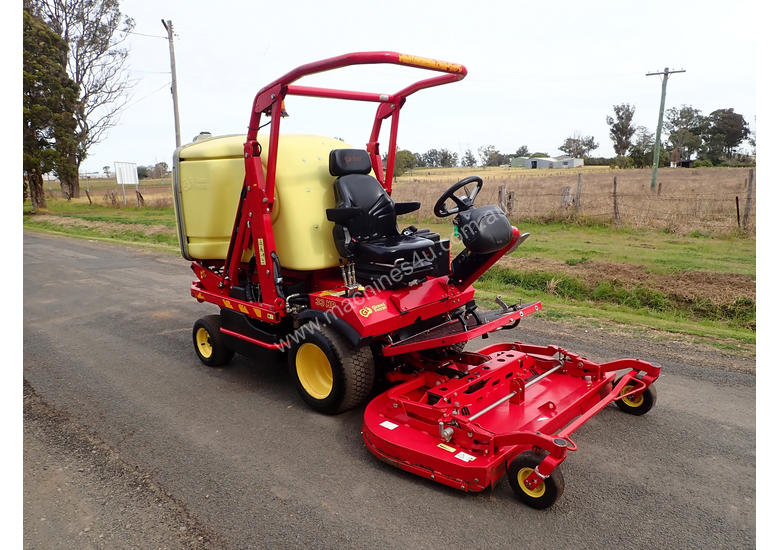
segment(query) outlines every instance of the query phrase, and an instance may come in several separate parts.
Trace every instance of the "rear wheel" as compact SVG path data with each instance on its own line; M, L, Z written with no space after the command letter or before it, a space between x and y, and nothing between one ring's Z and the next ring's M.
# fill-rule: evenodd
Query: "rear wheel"
M629 414L640 416L645 414L652 409L657 399L657 391L654 385L650 385L644 391L623 397L615 402L619 409ZM637 387L637 384L629 381L621 392L621 395L628 394ZM636 378L641 380L643 375L638 375ZM623 378L616 380L616 384Z
M535 488L531 489L525 485L525 481L542 461L545 456L531 451L526 451L514 458L509 466L507 475L510 486L517 497L524 503L536 509L544 509L552 506L563 493L565 484L562 472L557 468L551 473L549 477L541 481Z
M302 341L291 349L288 356L288 364L290 375L295 381L298 392L306 403L314 409L322 413L333 414L344 411L359 405L367 398L373 386L375 369L372 352L369 346L354 348L337 332L328 326L317 329L311 329Z
M229 363L235 353L226 344L224 336L220 331L221 323L220 315L209 315L198 320L194 323L192 334L195 351L199 359L205 364L212 367L217 367Z

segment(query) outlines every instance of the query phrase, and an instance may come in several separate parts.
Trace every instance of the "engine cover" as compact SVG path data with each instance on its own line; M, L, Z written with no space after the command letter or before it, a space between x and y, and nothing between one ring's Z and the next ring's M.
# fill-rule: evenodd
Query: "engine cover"
M507 246L512 238L512 226L503 211L498 206L491 205L487 206L476 207L460 213L455 217L454 222L458 229L464 244L469 251L478 254L488 254L496 252Z

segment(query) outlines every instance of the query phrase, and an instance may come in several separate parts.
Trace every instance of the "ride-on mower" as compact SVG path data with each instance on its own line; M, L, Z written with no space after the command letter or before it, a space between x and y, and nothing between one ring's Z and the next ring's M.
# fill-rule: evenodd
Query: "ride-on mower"
M455 233L466 248L451 259L449 240L426 229L397 227L397 217L420 208L419 202L394 202L391 197L400 109L414 92L465 78L467 70L462 65L391 52L350 53L301 66L262 88L254 98L247 136L201 137L175 151L173 185L181 251L196 275L190 294L200 302L216 303L221 313L200 318L193 326L193 343L199 359L208 366L224 366L236 351L250 357L260 349L287 352L290 375L304 401L318 412L336 413L364 404L379 377L393 384L365 406L363 436L367 448L381 460L410 472L465 491L480 491L497 483L505 472L518 499L535 508L547 508L562 494L564 483L559 465L576 446L570 436L610 402L632 415L643 415L654 406L659 367L633 358L600 364L558 347L509 342L489 345L478 351L463 351L467 341L516 326L524 317L541 309L541 302L507 305L497 297L498 309L482 312L475 304L473 283L496 262L528 238L512 225L498 206L475 206L483 181L475 175L455 183L436 201L434 215L453 218ZM366 149L355 149L334 138L279 133L287 97L304 96L374 102L378 104ZM391 94L311 87L295 84L301 77L346 66L384 63L440 72ZM378 141L383 122L390 118L389 142L384 163ZM262 116L269 119L269 135L258 136Z

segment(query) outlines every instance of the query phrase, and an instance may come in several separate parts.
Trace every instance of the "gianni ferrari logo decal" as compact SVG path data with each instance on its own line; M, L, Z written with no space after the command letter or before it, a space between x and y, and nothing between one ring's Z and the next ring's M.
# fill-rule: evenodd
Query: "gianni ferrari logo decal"
M369 306L365 306L359 310L360 315L364 317L367 317L373 313L373 309Z
M386 310L387 308L385 303L381 303L373 306L365 306L359 310L359 314L364 317L368 317L373 313Z

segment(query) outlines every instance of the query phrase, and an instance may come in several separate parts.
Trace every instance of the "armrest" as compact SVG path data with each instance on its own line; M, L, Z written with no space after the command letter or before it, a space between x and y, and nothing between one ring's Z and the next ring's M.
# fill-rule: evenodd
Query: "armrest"
M330 208L326 209L326 216L328 220L338 224L343 225L354 217L362 213L362 209L357 207L343 207L341 208Z
M395 215L401 215L406 214L418 210L422 204L420 202L413 201L409 202L395 202Z

